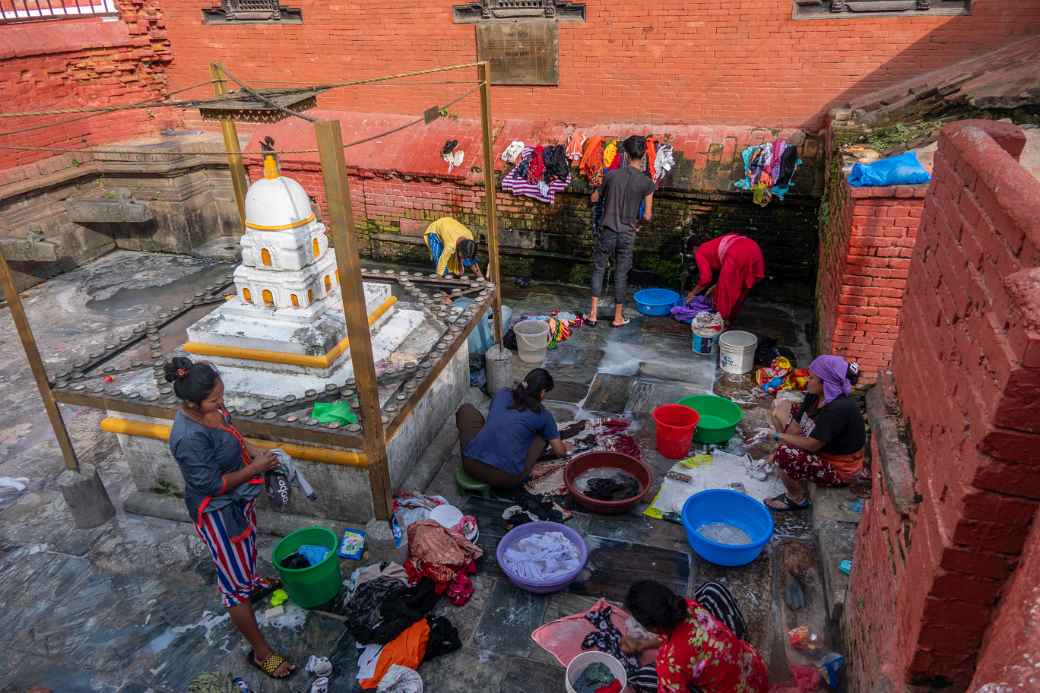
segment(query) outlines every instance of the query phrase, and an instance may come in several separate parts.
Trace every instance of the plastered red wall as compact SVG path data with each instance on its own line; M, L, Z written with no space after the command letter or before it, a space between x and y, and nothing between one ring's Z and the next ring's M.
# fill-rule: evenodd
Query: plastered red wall
M49 20L0 25L0 111L17 112L110 105L162 98L166 86L165 69L172 57L159 0L118 0L119 18L113 21L95 17ZM0 134L0 146L65 148L76 149L89 145L119 140L144 132L154 132L175 121L178 115L160 110L145 110L89 116L74 114L0 119ZM0 170L54 156L56 152L24 151L0 148Z
M841 175L839 180L833 181L827 204L828 213L825 225L821 228L817 282L818 345L820 353L834 353L860 362L864 383L873 383L879 370L889 366L900 327L900 317L917 230L922 216L927 185L852 189Z
M1040 3L975 0L971 15L801 20L792 19L794 0L587 0L587 21L560 23L559 87L499 86L492 91L495 118L526 118L587 124L616 122L762 125L769 127L816 127L828 109L863 94L1040 30ZM217 0L179 0L162 3L176 59L169 70L174 88L206 78L209 61L224 61L236 76L251 81L328 82L470 62L476 56L474 26L452 23L453 0L386 0L382 2L327 2L315 0L285 0L286 5L303 8L303 25L202 25L200 8L217 4ZM408 86L402 88L381 86L359 87L320 96L323 109L417 114L468 89L467 85ZM479 102L473 96L457 108L466 115L478 114ZM476 79L473 71L453 73L445 79Z
M987 627L996 619L1003 592L1027 541L1040 497L1040 467L1036 463L1040 436L1040 182L1016 163L1026 140L1018 127L989 121L964 121L943 128L934 173L910 266L910 274L893 361L898 396L914 448L914 485L921 498L911 518L892 513L883 487L876 487L858 534L849 602L858 606L849 623L853 647L881 649L875 662L859 660L861 682L881 675L880 666L894 682L965 687L970 683Z

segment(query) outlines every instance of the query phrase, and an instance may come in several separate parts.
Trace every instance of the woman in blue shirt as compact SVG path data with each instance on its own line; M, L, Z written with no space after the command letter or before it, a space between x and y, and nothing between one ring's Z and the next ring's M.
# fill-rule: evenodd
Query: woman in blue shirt
M567 447L562 441L554 418L542 403L546 393L554 388L553 379L546 369L538 368L531 371L513 390L503 389L493 396L487 421L474 406L465 403L457 412L456 421L459 432L463 468L470 476L495 488L515 488L521 484L549 445L556 456L561 457L567 453Z
M287 678L295 672L296 666L274 651L260 632L251 603L274 586L256 571L256 516L254 507L265 473L278 465L278 459L268 450L249 445L232 423L223 401L224 385L216 369L208 363L195 363L180 356L164 365L164 375L183 404L175 417L168 443L184 479L184 500L196 533L209 549L217 572L217 584L232 623L252 646L248 661L273 679Z

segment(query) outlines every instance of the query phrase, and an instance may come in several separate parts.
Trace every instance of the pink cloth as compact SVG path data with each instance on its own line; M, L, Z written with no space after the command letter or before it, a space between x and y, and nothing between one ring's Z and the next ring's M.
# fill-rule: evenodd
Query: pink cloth
M601 598L585 612L565 617L539 627L532 634L532 639L540 646L555 657L560 664L565 667L582 651L581 644L586 635L594 631L594 626L585 617L586 612L600 609L609 604L606 600ZM611 621L623 636L627 631L626 623L630 616L618 607L612 605ZM641 665L651 664L655 661L657 650L649 650L641 654Z

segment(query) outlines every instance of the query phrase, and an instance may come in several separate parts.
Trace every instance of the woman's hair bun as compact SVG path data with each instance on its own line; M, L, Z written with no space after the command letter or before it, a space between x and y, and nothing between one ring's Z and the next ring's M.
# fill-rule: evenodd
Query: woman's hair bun
M164 378L166 382L171 383L185 379L188 375L193 365L192 361L185 357L175 357L170 361L166 362L163 367L164 371Z

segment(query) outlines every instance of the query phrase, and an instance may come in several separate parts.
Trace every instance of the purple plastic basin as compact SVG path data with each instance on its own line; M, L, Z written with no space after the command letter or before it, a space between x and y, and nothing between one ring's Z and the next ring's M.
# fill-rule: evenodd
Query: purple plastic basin
M584 540L577 532L566 526L558 523L540 521L521 525L508 532L499 542L496 551L496 559L500 567L514 585L529 592L540 594L546 594L560 591L566 588L580 573L584 568L588 558L588 549ZM504 552L511 545L528 536L553 531L558 531L565 535L579 550L580 562L578 568L572 572L552 581L527 581L513 573L504 561Z

